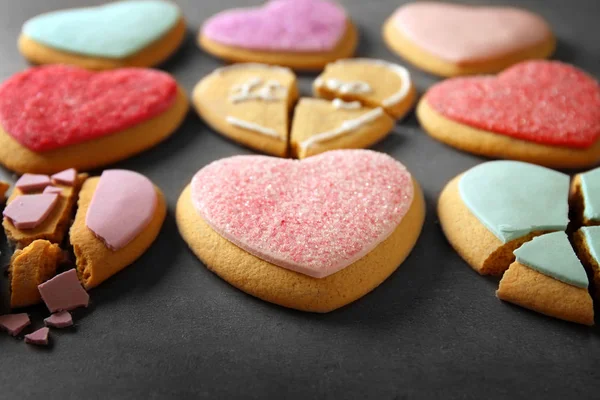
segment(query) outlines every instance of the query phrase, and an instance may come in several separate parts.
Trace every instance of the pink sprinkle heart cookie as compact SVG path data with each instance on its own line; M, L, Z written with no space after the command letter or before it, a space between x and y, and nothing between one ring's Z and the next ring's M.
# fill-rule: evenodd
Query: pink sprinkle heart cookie
M437 2L418 2L402 6L390 17L384 26L384 38L389 46L402 57L419 67L436 75L451 76L500 71L510 65L523 60L549 57L554 50L555 40L547 23L539 16L525 10L511 7L489 7L460 5Z
M600 86L596 80L584 72L568 64L546 61L529 61L514 66L495 77L488 76L450 79L433 86L421 100L417 113L422 126L433 137L457 148L485 156L520 160L558 168L577 168L596 164L600 158Z
M389 276L409 254L420 232L424 216L423 198L420 189L404 166L386 155L366 150L341 150L324 153L301 161L279 159L262 156L241 156L220 160L200 170L180 198L177 210L179 230L192 249L209 268L238 288L265 300L301 310L326 312L349 303L366 294Z
M317 69L334 60L351 56L354 52L357 40L356 30L348 19L345 10L338 4L329 0L271 0L261 7L242 8L224 11L212 17L205 22L200 33L200 44L207 52L226 60L240 62L256 62L286 66L299 69Z

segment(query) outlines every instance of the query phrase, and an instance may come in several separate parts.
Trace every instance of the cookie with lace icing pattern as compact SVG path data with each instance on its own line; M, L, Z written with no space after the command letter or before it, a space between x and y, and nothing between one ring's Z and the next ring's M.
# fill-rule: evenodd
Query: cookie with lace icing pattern
M20 51L26 59L35 64L70 64L93 70L103 70L127 67L151 67L159 64L168 58L179 48L185 37L186 28L185 22L177 5L171 2L162 0L145 0L141 1L127 0L99 6L55 11L37 16L25 22L18 43Z

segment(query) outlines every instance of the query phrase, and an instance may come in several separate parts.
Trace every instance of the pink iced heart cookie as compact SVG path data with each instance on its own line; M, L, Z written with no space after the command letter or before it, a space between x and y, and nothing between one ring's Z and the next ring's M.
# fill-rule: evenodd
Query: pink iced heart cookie
M384 28L384 36L389 46L403 57L427 71L444 76L449 76L498 71L513 63L532 58L546 58L553 52L555 44L552 33L547 23L539 16L525 10L511 7L480 7L433 2L418 2L402 6L389 19Z
M297 68L316 68L321 65L325 65L324 59L334 59L348 57L353 53L356 42L356 33L351 25L343 8L338 4L329 0L270 0L264 6L228 10L215 15L205 22L200 33L200 43L208 52L225 59L236 61L251 61L282 65Z
M239 156L218 161L200 170L180 198L177 214L180 231L195 252L211 269L234 285L260 298L290 307L312 311L328 311L357 299L383 281L407 256L420 232L424 211L421 191L404 166L386 155L366 150L341 150L329 152L300 161L258 156ZM321 291L311 299L305 297L317 288ZM214 241L219 242L222 247L215 247Z
M456 78L444 81L432 87L423 98L418 110L419 119L426 131L434 137L461 149L492 157L511 158L556 167L581 167L596 163L600 158L600 86L596 80L584 72L568 64L546 61L529 61L514 66L495 77Z

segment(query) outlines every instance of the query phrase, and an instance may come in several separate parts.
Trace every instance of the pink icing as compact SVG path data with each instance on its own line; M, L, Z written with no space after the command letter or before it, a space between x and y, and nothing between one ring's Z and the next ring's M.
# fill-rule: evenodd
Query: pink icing
M60 194L62 193L62 189L58 187L52 186L48 186L44 189L43 194Z
M51 179L54 184L61 184L69 186L74 186L77 174L77 172L75 169L71 168L55 174L51 176Z
M46 326L57 328L63 328L72 326L73 322L71 314L67 311L62 311L53 314L49 317L44 319L44 322Z
M157 194L153 184L148 178L135 172L124 170L106 170L102 174L86 216L86 226L112 250L118 250L124 247L132 240L149 224L153 217L157 206Z
M26 326L30 325L30 320L28 314L24 313L18 314L8 314L0 316L0 328L6 330L10 335L15 336L19 334Z
M542 43L551 33L549 26L541 17L525 10L507 7L478 7L432 2L418 2L399 7L394 16L395 26L414 43L430 53L450 62L459 63L474 62L494 58Z
M49 332L49 328L43 327L29 334L24 337L26 343L30 344L39 345L47 345L48 343Z
M331 1L319 0L272 0L260 7L228 10L215 15L206 21L202 29L202 34L209 39L227 45L256 50L304 52L311 52L328 51L334 49L345 33L347 17L345 11L338 5Z
M9 219L17 229L32 229L38 226L47 218L54 208L58 199L58 194L48 194L22 195L17 197L7 205L3 212L3 216Z
M386 155L368 150L341 150L329 152L300 161L258 156L237 156L214 162L198 172L192 180L192 199L198 213L216 232L248 252L276 265L317 278L326 277L348 266L371 251L394 231L408 210L413 200L413 186L410 174L403 165Z
M46 175L29 174L27 173L22 175L16 183L15 187L19 189L24 193L28 192L37 191L43 189L50 184L50 178Z
M77 274L75 269L71 269L37 286L42 298L50 312L64 311L72 310L79 307L87 307L89 302L89 295L82 286L78 279Z

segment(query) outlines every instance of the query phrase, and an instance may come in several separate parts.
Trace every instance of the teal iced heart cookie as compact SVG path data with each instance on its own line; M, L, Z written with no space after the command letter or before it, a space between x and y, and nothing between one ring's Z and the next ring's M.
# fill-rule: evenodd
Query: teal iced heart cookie
M27 21L24 25L22 31L23 35L41 44L62 51L88 56L115 59L125 58L138 52L163 36L176 25L180 17L180 12L177 6L169 2L158 0L146 0L142 1L124 1L96 7L62 10L39 15Z
M537 230L565 230L569 221L568 216L568 201L570 180L569 176L537 165L513 161L492 161L477 166L466 172L459 181L459 190L461 198L468 208L482 224L504 243L517 239Z

